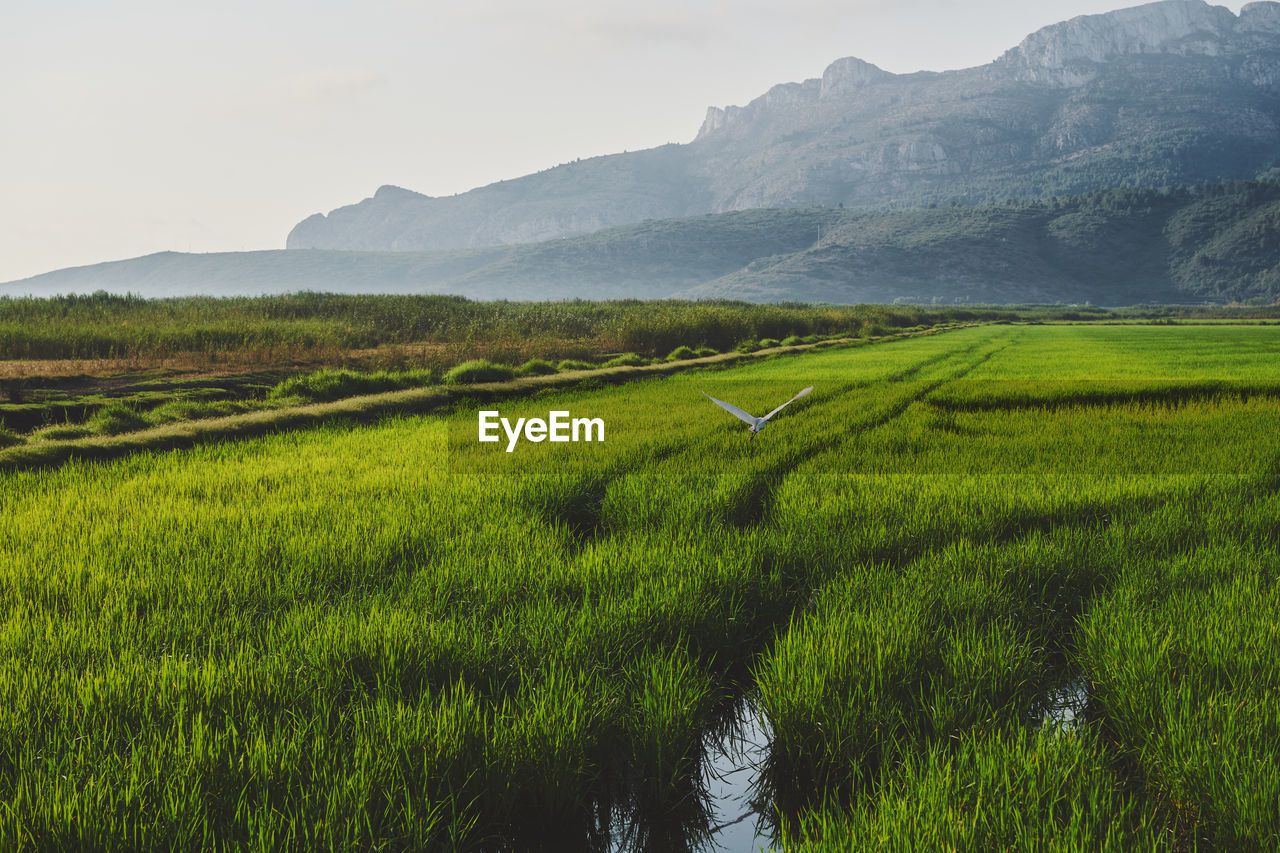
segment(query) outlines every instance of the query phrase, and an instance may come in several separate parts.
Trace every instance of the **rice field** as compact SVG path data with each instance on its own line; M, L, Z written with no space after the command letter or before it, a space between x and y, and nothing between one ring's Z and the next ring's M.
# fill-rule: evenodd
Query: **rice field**
M478 443L476 407L361 426L339 425L0 477L0 849L32 849L716 849L722 822L705 783L711 753L750 717L770 738L751 774L758 844L801 850L1025 849L1096 850L1274 849L1280 846L1280 460L1280 328L1252 326L1007 326L988 326L501 403L503 417L544 417L553 409L606 420L604 443ZM810 383L817 388L755 438L700 391L762 414Z

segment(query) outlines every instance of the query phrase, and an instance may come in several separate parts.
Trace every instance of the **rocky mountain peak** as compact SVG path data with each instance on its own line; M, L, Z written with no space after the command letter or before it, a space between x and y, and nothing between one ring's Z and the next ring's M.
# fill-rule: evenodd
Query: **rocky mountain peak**
M997 60L997 65L1011 70L1018 78L1032 82L1071 86L1093 78L1093 65L1136 54L1222 55L1231 37L1251 31L1280 32L1280 3L1270 2L1251 3L1243 9L1239 18L1225 7L1211 5L1203 0L1163 0L1103 14L1081 16L1046 27L1032 34Z
M827 97L851 94L872 83L894 78L894 74L856 57L846 57L835 61L828 66L821 79L813 78L797 83L778 84L746 106L710 107L697 138L702 138L727 125L753 120L766 110L782 107L810 104Z
M1266 2L1251 2L1242 7L1239 19L1239 26L1249 31L1258 32L1280 33L1280 3L1268 1Z
M849 93L869 84L896 76L872 64L855 57L848 57L837 60L829 65L823 75L821 82L820 97Z
M416 200L429 199L430 197L420 193L393 185L383 185L377 189L373 197L377 201Z

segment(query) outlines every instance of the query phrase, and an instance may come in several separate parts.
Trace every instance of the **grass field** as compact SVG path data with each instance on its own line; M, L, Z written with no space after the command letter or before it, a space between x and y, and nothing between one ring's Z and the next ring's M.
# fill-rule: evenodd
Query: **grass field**
M363 426L334 426L46 470L0 474L0 849L399 849L503 847L685 849L715 842L716 818L700 781L710 746L753 707L773 738L757 778L764 834L797 849L1274 849L1280 845L1280 461L1273 437L1280 408L1280 329L1242 326L986 326L587 390L557 391L496 405L511 420L561 409L607 421L604 444L478 444L475 408ZM762 413L811 383L817 389L754 439L700 390Z

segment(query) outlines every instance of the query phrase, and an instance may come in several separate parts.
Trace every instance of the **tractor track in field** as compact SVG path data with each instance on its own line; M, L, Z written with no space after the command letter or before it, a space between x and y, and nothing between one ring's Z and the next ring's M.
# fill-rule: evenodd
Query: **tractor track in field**
M641 450L612 465L570 476L560 483L528 495L524 502L545 524L561 526L569 532L568 554L575 557L592 544L614 534L604 517L604 505L610 488L623 478L678 455L685 449L682 442L668 441ZM712 511L727 525L741 529L762 525L771 513L777 489L789 473L810 459L829 451L857 435L884 425L899 417L911 406L947 383L964 377L1004 348L1008 343L987 352L950 375L931 380L900 398L874 417L852 426L848 432L838 432L813 440L805 446L788 453L750 477L742 486L716 501ZM978 343L930 356L881 381L897 384L907 382L926 368L971 354L984 344ZM876 384L858 380L841 386L825 398L830 403Z
M660 464L684 450L684 443L671 440L660 444L648 446L603 469L584 472L569 476L547 491L526 495L523 502L547 524L563 526L570 534L569 554L575 557L590 545L606 535L607 529L603 515L604 502L612 484L631 474L653 465Z
M570 554L575 556L591 544L613 534L604 517L604 504L610 488L616 483L651 466L663 463L688 449L682 441L670 440L640 450L614 464L568 477L548 494L530 494L523 502L547 524L564 526L571 534ZM826 399L836 399L865 388L870 384L863 379L838 386Z
M1250 399L1273 400L1280 398L1280 385L1243 384L1220 381L1198 381L1142 388L1124 388L1090 387L1086 382L1072 388L1072 396L1012 397L993 396L985 398L962 400L940 398L931 402L935 407L948 411L970 413L998 411L1052 411L1067 409L1111 408L1121 406L1165 406L1173 408L1233 398L1247 403Z
M739 528L753 527L766 523L771 514L777 491L791 472L807 461L832 450L857 436L890 423L903 415L910 407L946 384L963 378L1007 347L1008 343L984 353L981 357L950 375L932 380L896 400L880 413L863 422L854 425L848 433L835 433L815 440L764 469L727 500L721 511L724 521ZM905 377L915 376L924 368L974 352L981 344L931 357L890 378L888 382L903 382Z
M1069 705L1075 725L1106 726L1106 711L1091 702L1089 680L1073 658L1076 640L1075 623L1092 601L1109 594L1115 579L1114 567L1102 566L1100 571L1080 570L1076 562L1064 556L1047 567L1029 565L1026 573L1005 574L999 585L1031 613L1042 613L1048 618L1028 620L1019 626L1042 644L1036 653L1044 668L1044 680L1035 682L1025 700L1023 723L1031 727L1063 725L1064 721L1053 717ZM1153 494L1141 498L1068 505L1055 512L1017 517L986 536L958 534L929 545L920 542L889 544L868 554L850 556L847 562L871 561L900 575L918 562L966 540L976 545L1016 545L1052 531L1078 531L1094 536L1119 521L1138 519L1178 500L1177 496ZM763 764L764 782L757 787L776 809L782 803L811 803L812 790L796 788L792 778L769 778L767 758ZM806 589L792 589L789 599L797 604L792 619L812 609L822 582L810 593L808 606L804 604ZM797 578L810 567L797 565L795 556L777 552L772 561ZM1203 541L1181 541L1163 554L1172 560L1203 545ZM873 777L865 782L864 794L879 788ZM771 643L752 651L757 657L768 653ZM1114 755L1114 743L1105 744ZM927 696L922 694L921 702L927 706Z
M982 345L983 341L979 341L965 348L945 351L929 357L909 367L898 373L890 375L881 381L894 383L908 381L917 375L926 368L959 356L963 356L976 350Z

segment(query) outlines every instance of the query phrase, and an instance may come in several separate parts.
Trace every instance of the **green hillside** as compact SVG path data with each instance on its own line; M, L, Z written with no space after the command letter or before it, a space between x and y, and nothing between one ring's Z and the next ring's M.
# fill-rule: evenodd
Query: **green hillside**
M1110 305L1162 302L1273 301L1280 297L1280 183L1265 181L1172 190L1123 189L1033 202L844 214L815 244L800 252L756 261L730 275L694 288L689 295L701 297L724 296L759 301L798 299L838 302L1086 302Z

